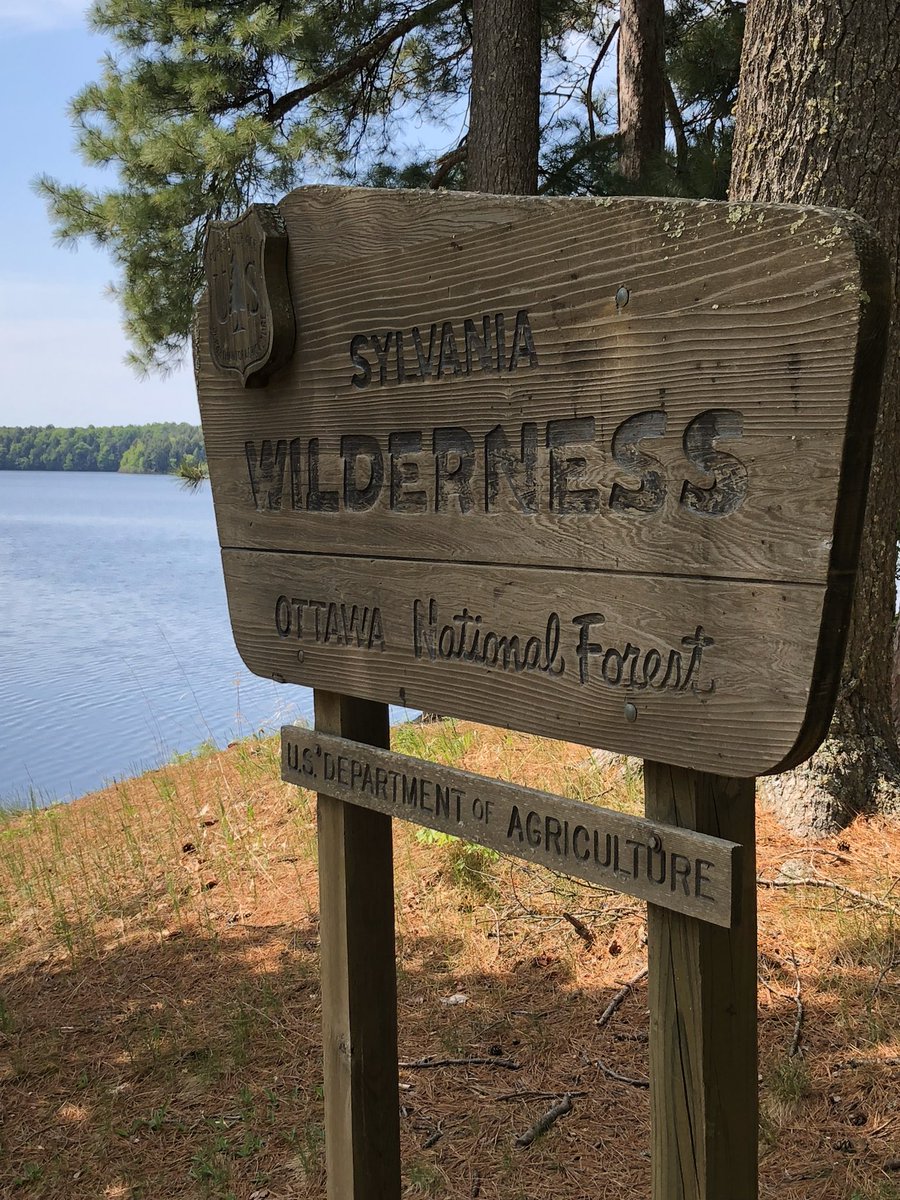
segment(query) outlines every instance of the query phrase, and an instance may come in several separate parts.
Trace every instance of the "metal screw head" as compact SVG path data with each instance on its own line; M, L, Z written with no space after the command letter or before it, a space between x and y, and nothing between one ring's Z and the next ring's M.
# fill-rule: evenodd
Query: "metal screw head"
M297 658L298 662L302 663L305 658L305 654L302 649L297 651Z
M622 309L627 305L630 299L630 292L628 288L623 285L621 285L617 290L615 294L615 301L617 309Z
M653 834L650 838L648 844L651 851L657 852L661 850L662 842L658 834Z
M627 721L632 722L636 721L638 715L636 706L630 702L626 702L624 706L624 715Z

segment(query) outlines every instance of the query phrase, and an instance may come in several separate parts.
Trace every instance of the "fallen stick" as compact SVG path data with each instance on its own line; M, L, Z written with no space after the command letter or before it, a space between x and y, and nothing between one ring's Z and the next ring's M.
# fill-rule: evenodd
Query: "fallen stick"
M614 996L604 1011L595 1023L598 1028L602 1028L608 1022L627 996L648 974L648 968L645 967L622 987Z
M487 1066L512 1070L521 1070L521 1065L513 1060L494 1057L488 1058L474 1058L456 1058L438 1059L428 1058L412 1061L399 1061L398 1066L405 1069L417 1069L472 1065L477 1066Z
M900 909L888 904L877 897L832 880L813 877L801 877L782 880L768 879L761 877L757 877L757 886L775 889L793 887L803 887L829 889L846 894L870 906L878 908L894 915L900 916Z
M891 1057L893 1058L873 1059L858 1059L852 1058L837 1062L833 1064L833 1069L837 1070L844 1069L855 1069L869 1066L880 1067L895 1067L900 1066L900 1057Z
M567 1095L573 1098L582 1098L588 1095L587 1091L573 1091L565 1093L554 1092L532 1091L525 1090L502 1094L492 1097L496 1102L524 1099L532 1100L537 1099L556 1099L561 1095Z
M793 1035L788 1054L789 1059L795 1057L800 1051L802 1031L804 1019L804 1008L801 991L801 981L798 962L792 951L791 957L796 975L795 998L797 1013Z
M516 1137L515 1142L517 1147L524 1148L532 1144L538 1137L544 1133L559 1119L571 1111L573 1106L571 1094L566 1093L560 1102L547 1111L534 1125L522 1134Z
M572 927L580 938L584 941L588 948L592 948L594 944L594 935L584 922L569 912L563 911L562 916Z
M606 1066L600 1059L592 1061L593 1063L604 1075L613 1080L639 1088L647 1089L650 1085L649 1080L629 1077L621 1074Z
M874 1001L885 979L890 972L900 965L900 957L892 960L883 967L875 984L870 994L870 1001Z

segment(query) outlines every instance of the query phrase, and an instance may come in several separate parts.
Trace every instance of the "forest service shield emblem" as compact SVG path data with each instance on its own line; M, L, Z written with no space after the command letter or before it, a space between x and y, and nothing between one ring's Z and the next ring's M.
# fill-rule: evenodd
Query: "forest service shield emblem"
M288 237L278 206L257 204L235 222L212 222L208 232L204 258L208 296L209 342L211 358L221 372L237 376L245 387L263 386L274 372L290 358L294 350L295 325L287 275Z

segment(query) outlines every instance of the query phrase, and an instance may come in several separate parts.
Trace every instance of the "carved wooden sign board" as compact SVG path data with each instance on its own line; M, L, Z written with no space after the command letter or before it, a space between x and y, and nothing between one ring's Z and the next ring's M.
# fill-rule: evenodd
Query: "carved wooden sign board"
M844 213L784 206L631 199L545 199L307 187L256 218L261 232L209 243L209 298L200 305L195 349L200 404L235 640L247 667L265 677L522 729L715 774L745 777L772 772L804 760L824 736L833 707L849 609L875 417L887 275L863 225ZM270 315L286 311L288 288L297 330Z

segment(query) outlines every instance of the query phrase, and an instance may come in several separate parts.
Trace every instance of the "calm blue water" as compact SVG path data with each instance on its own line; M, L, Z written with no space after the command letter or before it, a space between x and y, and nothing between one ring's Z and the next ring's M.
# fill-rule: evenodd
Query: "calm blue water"
M188 494L169 477L37 472L0 472L0 802L65 799L160 763L211 738L219 744L311 714L311 692L250 676L232 644L210 493Z

